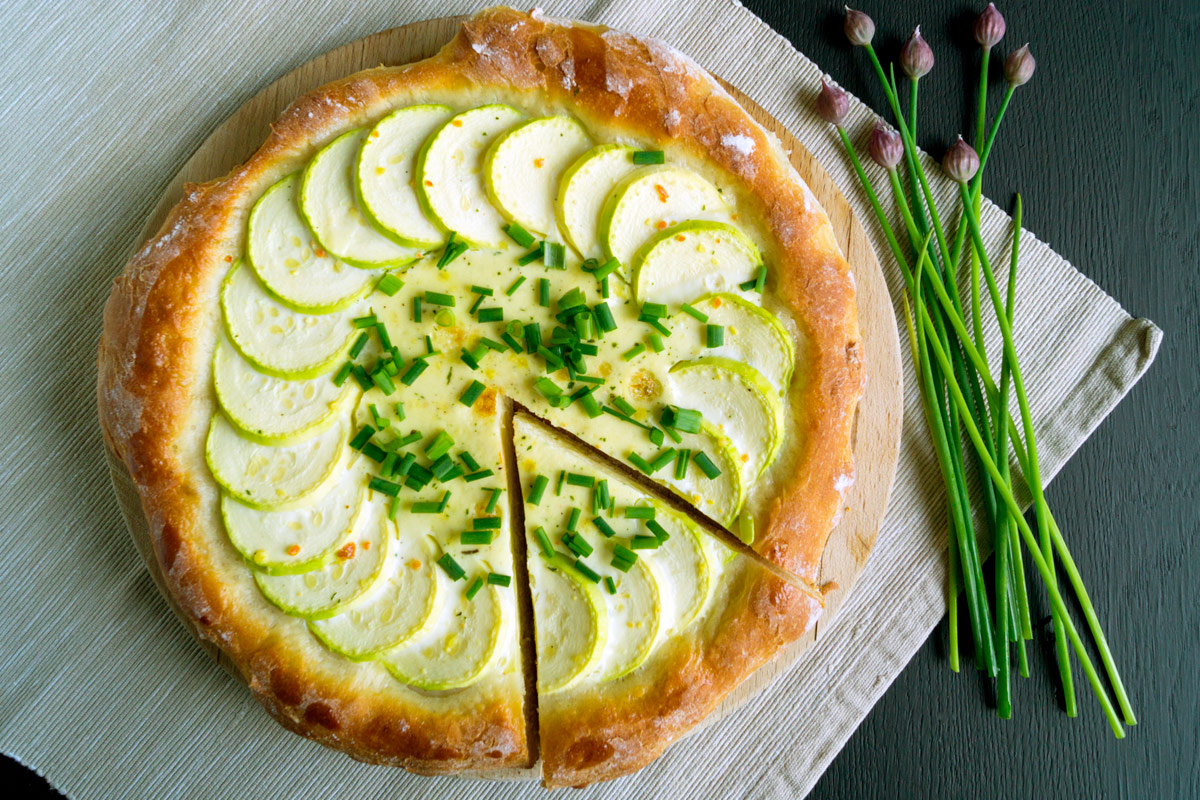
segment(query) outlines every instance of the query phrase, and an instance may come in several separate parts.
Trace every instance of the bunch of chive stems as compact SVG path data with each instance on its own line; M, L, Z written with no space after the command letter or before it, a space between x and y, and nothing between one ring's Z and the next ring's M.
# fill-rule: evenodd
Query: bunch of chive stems
M907 251L901 244L842 124L850 108L847 94L826 82L816 104L818 112L835 126L904 278L906 325L934 451L946 487L949 525L948 563L949 659L952 670L959 671L959 592L964 596L976 665L995 681L998 716L1012 717L1012 650L1020 676L1029 677L1026 642L1033 638L1022 544L1042 579L1051 604L1056 656L1067 716L1078 714L1070 660L1073 651L1116 737L1124 738L1124 725L1137 721L1092 603L1068 547L1044 497L1035 435L1024 380L1013 342L1014 306L1022 216L1020 195L1016 200L1007 285L1002 293L980 233L981 178L1005 112L1016 89L1031 78L1035 63L1026 45L1005 60L1006 92L988 128L987 101L990 52L1003 36L1006 22L991 4L975 23L975 37L982 50L974 148L960 138L946 154L942 169L958 183L958 223L951 239L934 199L916 148L918 81L932 69L935 57L917 29L901 51L899 63L908 85L907 115L902 110L894 65L885 70L871 44L876 26L865 13L846 8L845 31L851 43L865 50L886 95L898 132L879 122L870 138L870 157L886 170L893 200L904 224ZM966 475L969 462L979 474L984 524L994 549L991 596L984 573ZM1107 680L1106 686L1067 610L1057 572L1060 566L1077 598ZM984 287L1003 340L997 371L989 360L983 336ZM1027 522L1016 499L1018 483L1010 468L1010 451L1032 496L1034 527ZM960 292L960 273L965 257L969 285ZM1010 411L1015 395L1017 418Z

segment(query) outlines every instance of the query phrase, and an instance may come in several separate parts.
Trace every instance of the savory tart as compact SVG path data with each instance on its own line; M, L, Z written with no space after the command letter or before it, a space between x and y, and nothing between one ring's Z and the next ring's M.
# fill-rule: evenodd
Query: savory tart
M500 8L476 14L438 55L420 63L361 72L302 97L286 110L257 154L227 177L188 189L160 232L133 257L109 298L99 356L99 405L104 436L138 487L164 583L185 615L238 669L260 701L285 727L363 760L433 774L525 770L551 786L578 786L636 771L709 714L744 678L805 632L820 613L819 564L840 498L852 477L851 426L863 379L852 278L823 212L777 145L701 68L661 42Z

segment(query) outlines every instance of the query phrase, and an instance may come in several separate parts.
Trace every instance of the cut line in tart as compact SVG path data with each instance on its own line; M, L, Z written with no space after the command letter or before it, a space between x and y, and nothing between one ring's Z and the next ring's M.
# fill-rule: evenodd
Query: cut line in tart
M440 54L422 63L362 72L297 100L253 159L223 180L193 188L172 215L172 229L135 255L109 301L100 356L100 402L106 441L123 459L139 488L166 584L202 634L219 645L269 711L287 727L363 760L428 773L483 773L525 768L551 786L580 786L636 771L709 715L747 676L808 630L821 609L816 570L851 466L850 427L862 384L852 280L823 215L772 139L698 67L662 44L495 8L470 19ZM721 143L732 134L753 144L731 149Z

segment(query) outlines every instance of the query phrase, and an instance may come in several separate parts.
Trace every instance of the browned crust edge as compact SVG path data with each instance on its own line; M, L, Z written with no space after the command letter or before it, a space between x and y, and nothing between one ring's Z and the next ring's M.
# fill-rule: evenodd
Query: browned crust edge
M158 563L173 594L203 636L218 645L239 669L258 700L287 728L364 760L430 773L526 765L529 760L519 711L500 701L463 709L356 691L353 683L296 654L266 619L251 617L232 602L203 542L201 505L212 502L207 476L187 467L177 445L190 423L196 398L210 395L205 336L211 337L216 286L239 247L249 199L302 162L323 143L421 91L534 93L596 127L615 131L712 165L764 221L772 252L774 293L789 307L809 341L807 377L791 396L800 441L754 545L766 558L813 582L840 497L836 484L852 471L851 426L863 379L853 280L825 215L773 141L702 69L664 44L589 26L558 23L499 7L474 16L436 57L410 65L359 72L301 97L280 116L266 142L251 159L223 179L188 187L158 233L136 253L117 280L107 304L98 358L98 403L105 442L123 461L139 489ZM799 591L772 578L754 583L723 634L701 647L732 665L717 699L780 647L805 632L815 612L790 597ZM580 766L582 782L611 777L648 762L715 703L692 702L700 716L664 712L678 723L656 726L650 714L640 723L640 757L629 757L612 775ZM723 144L731 135L751 138L751 151ZM696 663L694 653L677 662L677 681Z

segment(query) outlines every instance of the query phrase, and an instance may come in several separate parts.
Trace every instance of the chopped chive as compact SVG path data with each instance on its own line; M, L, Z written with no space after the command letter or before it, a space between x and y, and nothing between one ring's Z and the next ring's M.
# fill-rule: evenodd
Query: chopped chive
M593 570L580 559L576 559L574 566L577 571L592 583L599 583L601 579L600 575Z
M543 376L538 378L534 384L534 388L547 399L552 399L561 396L562 390L551 380Z
M460 542L464 545L490 545L494 535L492 531L486 530L473 530L471 531L465 531L460 533Z
M574 319L575 329L576 333L581 340L587 340L595 338L595 323L592 314L584 312L575 315Z
M597 376L581 375L577 375L575 379L578 382L585 384L596 386L603 385L606 380Z
M701 430L702 422L702 413L697 410L668 405L663 410L660 415L660 420L664 427L673 428L685 433L697 433Z
M641 471L650 476L653 472L652 465L642 457L636 453L632 453L628 456L628 460Z
M710 348L721 347L724 343L724 326L710 323L706 327L706 346Z
M398 421L403 421L406 416L403 403L399 401L394 404L394 410L397 416Z
M471 408L486 388L484 384L477 380L473 380L472 382L459 398L459 402L463 405Z
M671 428L662 429L671 440L675 443L681 443L682 439L679 433L675 429Z
M475 314L478 309L483 302L486 298L482 295L478 295L473 302L468 311L469 314Z
M599 403L595 398L592 392L589 391L579 397L579 404L589 418L594 419L600 416L603 412ZM577 376L581 378L586 376Z
M664 527L658 522L654 520L646 520L646 526L660 542L665 542L671 537Z
M368 425L364 425L350 441L350 445L353 449L361 451L365 445L377 431L376 429Z
M515 222L503 226L504 232L515 242L522 247L528 248L535 242L535 238L522 226Z
M593 311L597 324L601 331L606 333L615 331L617 327L611 310L607 303L602 302L593 307Z
M493 308L480 309L476 315L479 322L491 322L502 321L504 317L503 309L497 307Z
M445 511L452 493L448 490L443 493L443 495L438 502L439 512Z
M537 347L537 354L541 356L546 362L549 368L548 371L556 371L563 368L564 362L555 353L544 346Z
M455 560L449 553L444 553L436 562L449 576L452 580L457 581L465 577L465 571Z
M457 241L448 243L437 263L438 269L442 269L451 263L468 250L468 247L465 242Z
M445 474L439 477L439 481L446 483L463 476L464 472L463 468L458 464L454 464Z
M489 572L487 576L486 581L489 585L493 585L507 587L511 585L511 576L493 572Z
M464 480L469 483L489 477L490 477L495 473L490 469L485 469L472 472L464 476Z
M464 451L458 454L458 458L461 460L468 470L472 471L476 471L480 469L480 465L468 451Z
M356 339L349 351L349 357L353 359L357 358L367 344L369 338L367 333L363 332Z
M494 294L493 290L490 288L477 285L472 285L469 290L475 294L490 297Z
M389 377L395 377L399 374L400 368L400 364L390 357L384 364L384 369Z
M444 430L438 433L424 448L424 452L427 457L435 460L446 454L454 444L454 439Z
M613 552L614 554L614 558L632 563L636 563L639 557L637 553L630 549L619 544L614 546Z
M444 328L453 326L456 321L456 316L453 310L448 308L441 308L435 315L434 320L437 325Z
M669 337L671 334L671 330L662 323L659 319L644 314L640 314L638 320L648 325L649 325L664 336Z
M708 320L708 316L691 305L687 303L681 303L681 311L682 311L702 323L706 323Z
M376 325L378 320L375 314L373 313L365 316L354 318L352 321L355 328L362 329L372 327Z
M600 497L600 503L602 508L607 508L610 502L611 498L608 487L607 479L601 479L597 485L597 491Z
M665 347L661 336L657 333L651 333L648 338L651 349L656 353L661 353Z
M756 277L754 287L755 292L762 294L765 287L766 269L765 265L760 265Z
M653 427L648 429L648 437L654 446L662 446L664 439L664 432L661 428Z
M393 346L388 332L385 323L380 320L375 326L375 331L380 343L382 349L386 352L391 350Z
M572 507L569 513L568 520L566 527L568 531L575 532L577 529L578 524L582 511L577 507Z
M415 464L416 456L411 452L406 454L397 466L393 467L392 473L393 477L406 477Z
M611 595L616 595L616 584L611 576L604 576L604 584L607 592Z
M334 375L333 380L335 386L342 386L351 374L353 364L349 361L342 363L342 365Z
M466 600L471 601L475 597L482 588L484 584L483 578L477 576L469 586L465 593Z
M369 483L369 488L387 496L393 497L397 496L402 488L400 484L378 477L372 477Z
M546 242L544 246L543 261L545 267L552 269L565 269L565 247L561 243L551 242Z
M405 447L418 441L422 438L421 434L415 430L395 441L394 444L397 448Z
M636 535L630 542L630 549L635 550L656 549L661 546L661 542L656 537L652 536Z
M426 345L426 354L431 355L438 354L439 350L438 352L434 347L431 335L426 334L424 337L425 347Z
M708 479L714 479L720 475L721 471L705 452L698 451L693 455L693 459Z
M621 262L615 258L610 258L596 269L593 274L597 280L602 280L621 269Z
M451 294L429 291L424 292L424 299L428 304L448 307L453 307L457 304L455 299Z
M685 448L679 450L676 457L674 472L674 478L677 480L682 480L686 478L687 466L691 456L691 450Z
M602 298L607 300L610 296L610 290L609 277L606 276L600 280L600 293Z
M636 412L636 409L622 397L615 394L611 396L610 401L613 405L623 413L630 417L634 416Z
M422 359L416 359L410 366L401 378L401 383L407 386L411 386L420 376L426 370L428 366L427 362Z
M576 287L570 290L560 297L557 304L560 312L569 309L575 308L585 304L585 299L582 290Z
M415 463L409 469L406 478L405 485L415 490L420 490L427 486L429 482L433 480L433 475L427 468Z
M554 491L555 496L560 496L561 493L561 489L565 479L566 471L561 469L556 479L556 483Z
M537 285L537 304L542 307L549 308L549 292L550 286L548 278L539 278Z
M646 350L645 345L639 342L634 345L623 353L622 353L621 358L627 362L631 361Z
M513 281L505 291L505 295L511 297L522 284L526 281L526 277L524 275L520 275Z
M535 322L525 324L523 333L526 344L526 351L531 354L536 352L538 348L542 343L540 324Z
M395 387L391 379L391 376L387 374L386 369L378 369L370 374L372 379L385 395L390 395L395 392Z
M665 304L649 302L644 302L641 307L640 315L643 316L658 319L668 316L668 310Z
M615 531L608 522L599 516L594 516L592 522L606 538L611 538L615 535Z
M540 474L535 477L529 494L527 498L528 503L535 506L539 504L549 483L549 479L545 476Z
M501 334L501 340L505 342L509 347L512 350L517 353L522 353L523 349L522 344L507 331L506 331Z
M624 573L628 572L633 568L634 562L625 561L614 557L611 562L611 566Z
M420 324L423 320L422 314L423 308L423 299L419 296L413 298L413 321Z
M566 481L569 485L591 488L595 485L596 479L592 476L575 473L568 473Z
M384 450L373 442L365 444L362 450L363 454L377 462L381 462L386 459L386 454Z
M544 249L543 243L538 243L535 247L517 259L518 265L525 266L542 258Z
M623 516L625 519L652 520L656 517L656 509L648 506L626 506L623 510Z
M369 412L376 428L381 430L386 429L390 426L390 420L383 416L374 403L369 403L368 406Z
M397 520L401 506L400 500L397 498L393 498L388 510L388 518L394 521Z
M453 467L456 466L448 454L444 454L439 457L430 465L430 469L434 476L440 481L444 481L447 474L449 474Z
M490 489L491 495L485 508L485 512L490 514L494 512L497 506L500 497L502 493L502 489L497 488Z
M395 295L404 285L405 282L392 273L385 273L377 283L376 288L383 293L390 297Z
M665 163L665 155L663 151L659 150L648 150L644 151L636 151L631 154L632 163L640 165L653 165Z
M391 477L399 456L396 452L389 452L380 466L380 472L383 477Z
M664 449L650 461L650 465L655 473L674 461L676 453L676 449L668 447Z
M440 505L438 501L420 501L412 503L411 512L415 514L436 514L440 513Z
M460 358L470 369L477 370L479 366L478 361L473 352L463 348L460 353Z
M374 382L363 367L357 364L352 364L351 369L351 373L364 392L370 389L374 386Z
M548 558L552 557L555 551L547 533L541 526L537 526L534 531L535 536L544 555Z
M490 516L488 517L475 517L472 521L472 529L477 530L500 530L502 523L502 518L497 516Z

